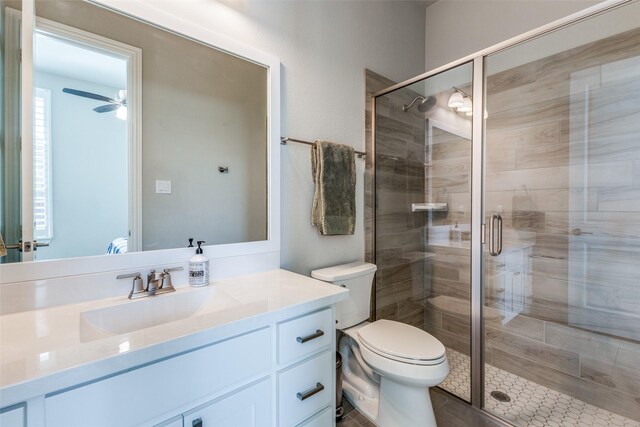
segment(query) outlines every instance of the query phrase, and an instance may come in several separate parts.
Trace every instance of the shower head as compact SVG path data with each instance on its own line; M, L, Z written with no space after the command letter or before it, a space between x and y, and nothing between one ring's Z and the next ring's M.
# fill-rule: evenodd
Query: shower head
M418 96L408 105L403 105L402 108L403 111L406 112L411 108L416 101L420 99L421 101L418 106L418 110L423 113L426 112L435 106L437 99L435 96L430 96L426 98L422 96Z

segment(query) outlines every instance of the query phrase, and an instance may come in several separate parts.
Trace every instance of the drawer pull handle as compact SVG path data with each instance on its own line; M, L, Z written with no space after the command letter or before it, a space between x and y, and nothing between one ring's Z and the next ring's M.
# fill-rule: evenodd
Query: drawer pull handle
M315 333L307 336L305 337L298 337L296 338L297 342L304 344L305 343L320 337L324 335L323 331L319 329L317 329Z
M303 401L312 396L324 390L325 387L319 381L316 385L316 387L303 393L302 392L298 392L297 394L297 398L301 401Z

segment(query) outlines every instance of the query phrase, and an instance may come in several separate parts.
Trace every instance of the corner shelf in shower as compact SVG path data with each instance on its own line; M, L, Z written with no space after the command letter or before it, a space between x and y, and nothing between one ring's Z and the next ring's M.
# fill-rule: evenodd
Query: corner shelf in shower
M431 211L439 211L444 212L448 211L448 203L412 203L411 206L412 212Z

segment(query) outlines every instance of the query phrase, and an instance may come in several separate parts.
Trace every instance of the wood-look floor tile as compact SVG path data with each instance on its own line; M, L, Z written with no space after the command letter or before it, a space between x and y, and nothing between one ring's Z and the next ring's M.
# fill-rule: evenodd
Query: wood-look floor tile
M442 405L435 413L436 421L438 426L449 427L503 427L503 425L496 422L487 416L474 409L469 405L461 402L451 397L447 402Z

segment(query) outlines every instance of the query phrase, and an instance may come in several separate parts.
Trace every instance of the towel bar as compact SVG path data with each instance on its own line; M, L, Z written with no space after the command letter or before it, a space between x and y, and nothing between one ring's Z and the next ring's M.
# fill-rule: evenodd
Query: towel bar
M281 145L286 145L288 141L289 142L293 142L308 145L313 145L314 143L315 142L305 141L303 140L286 137L281 137ZM359 151L355 151L355 155L356 154L358 158L366 158L366 153Z

